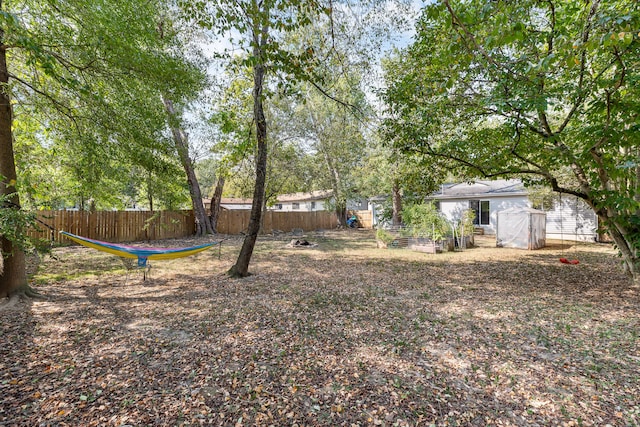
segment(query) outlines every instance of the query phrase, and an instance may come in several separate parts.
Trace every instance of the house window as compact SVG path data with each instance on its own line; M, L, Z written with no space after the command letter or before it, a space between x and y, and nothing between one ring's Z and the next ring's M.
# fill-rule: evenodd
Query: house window
M490 223L490 207L488 199L487 201L481 201L480 204L480 224L483 225L489 225Z
M433 205L435 209L437 212L441 212L441 207L440 202L439 200L435 200L434 202L433 200Z
M479 201L481 200L469 200L469 208L475 213L474 220L474 225L490 225L490 202L487 200Z
M311 208L313 211L316 207L316 202L311 202Z
M292 203L292 209L294 210L298 210L300 208L300 204L296 202Z
M276 204L275 207L277 210L281 210L283 209L283 205L281 204Z

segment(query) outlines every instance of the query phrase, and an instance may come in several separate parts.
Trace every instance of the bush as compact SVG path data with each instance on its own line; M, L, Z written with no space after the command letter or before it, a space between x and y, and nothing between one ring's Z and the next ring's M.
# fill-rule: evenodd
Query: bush
M443 215L438 211L433 203L410 204L404 208L402 212L403 221L411 232L414 237L427 237L434 241L440 241L449 233L449 224Z
M392 243L395 239L395 237L388 231L384 229L380 228L378 228L376 232L376 239L382 242L386 245L388 245Z
M470 209L463 213L462 219L463 233L466 236L473 235L475 226L474 227L475 212Z
M50 253L50 242L44 239L32 238L28 236L27 231L31 228L37 228L36 223L36 216L34 212L29 212L19 208L12 203L12 199L15 195L15 193L4 195L0 195L0 235L10 241L14 247L28 254L46 254ZM2 253L0 258L10 255ZM0 267L0 274L2 269Z

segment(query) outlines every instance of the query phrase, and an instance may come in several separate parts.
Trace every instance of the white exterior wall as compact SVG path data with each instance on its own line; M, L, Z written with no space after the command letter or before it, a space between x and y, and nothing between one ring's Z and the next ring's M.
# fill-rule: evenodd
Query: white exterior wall
M595 241L598 236L597 232L598 222L594 211L581 201L572 196L563 196L561 206L557 199L553 209L546 211L546 239L560 239L574 241ZM490 200L490 225L477 225L484 228L486 234L496 234L497 213L510 208L519 207L531 207L531 203L526 196L515 196L511 197L476 198L472 200ZM459 220L463 212L469 208L469 199L446 199L440 201L440 210L448 220Z
M574 196L562 195L561 202L556 198L553 209L547 211L547 239L559 239L575 241L596 241L598 234L597 235L598 221L595 212L581 200Z
M293 202L278 202L273 206L269 209L272 210L282 212L300 212L321 211L325 210L325 200L316 200L314 209L312 206L312 201L301 201L296 203L299 203L299 208L293 209ZM282 204L282 209L277 209L276 205Z
M383 207L381 203L377 202L368 201L367 206L367 210L372 212L372 225L375 229L378 225L381 225L381 221L382 222L380 218L382 214Z
M512 208L519 208L530 207L530 203L527 196L514 196L510 197L474 198L472 200L489 200L490 225L477 225L484 228L486 234L496 234L497 212ZM445 217L450 221L454 220L459 221L465 211L469 209L469 199L448 199L440 200L440 210Z

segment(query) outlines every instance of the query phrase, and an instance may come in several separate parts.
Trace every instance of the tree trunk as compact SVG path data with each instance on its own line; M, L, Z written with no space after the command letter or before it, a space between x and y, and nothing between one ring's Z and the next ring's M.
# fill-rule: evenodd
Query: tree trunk
M210 204L210 218L209 216L211 226L214 233L217 233L217 226L221 209L221 201L225 180L224 176L220 176L217 181L215 189Z
M174 140L181 162L186 174L188 186L192 202L196 224L196 235L199 236L206 234L214 234L214 231L206 214L199 184L196 177L192 162L189 156L187 138L183 130L175 125L176 113L172 101L163 97L165 108L168 115Z
M260 222L259 231L260 233L264 233L264 221L266 217L267 213L267 197L265 196L263 200L262 210Z
M12 129L12 112L8 87L7 88L9 78L6 57L6 47L4 43L4 31L0 28L0 163L0 195L14 194L9 200L9 205L0 206L0 209L20 209L20 204L15 185L17 177L13 150ZM6 297L27 285L25 253L3 236L0 238L3 261L0 273L0 298Z
M338 226L347 227L347 206L346 200L343 196L341 189L342 187L341 176L334 164L331 158L326 150L323 150L324 159L331 177L332 188L335 205L335 212Z
M639 165L640 160L636 162L635 168L634 199L638 204L638 208L635 215L640 216L640 163ZM636 151L636 159L640 159L640 146Z
M253 50L254 57L257 61L254 67L254 86L253 90L254 112L254 117L256 128L257 147L256 176L250 219L247 232L239 255L235 265L231 267L228 274L233 277L245 277L249 275L248 268L260 228L265 189L267 165L267 125L263 107L262 96L263 84L265 72L264 58L261 47L266 43L267 29L263 28L261 33L262 41L255 40Z
M401 213L402 211L402 199L398 180L395 177L393 181L392 192L392 225L397 226L401 225L402 221Z
M615 245L619 251L622 261L624 271L632 280L635 285L640 285L640 254L638 250L634 248L633 242L629 242L626 230L622 227L618 227L613 220L599 211L598 216L599 221L604 224Z
M346 224L347 211L346 206L346 201L342 200L338 201L339 200L336 200L335 211L336 217L339 225L344 227L348 226Z

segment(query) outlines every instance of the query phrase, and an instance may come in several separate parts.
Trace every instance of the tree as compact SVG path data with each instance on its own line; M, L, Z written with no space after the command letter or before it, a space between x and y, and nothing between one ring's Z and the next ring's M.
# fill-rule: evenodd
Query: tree
M220 215L221 207L221 202L226 178L222 175L218 177L214 191L211 199L210 206L210 217L209 217L212 228L214 232L217 232L217 226Z
M221 161L212 157L208 157L196 163L196 173L198 177L198 181L203 189L203 194L211 195L209 207L209 222L214 233L217 233L217 226L221 209L221 201L227 177L227 172Z
M238 42L239 46L247 55L245 62L253 71L253 106L256 146L256 174L251 217L246 237L236 263L229 271L230 275L242 277L248 275L248 267L260 226L266 178L267 156L267 124L264 111L263 101L269 98L265 79L268 70L270 77L280 75L280 79L274 79L275 84L286 91L297 82L303 81L310 82L327 96L335 100L335 96L322 87L323 77L319 71L327 58L316 54L314 46L315 39L291 39L289 35L301 33L301 29L310 27L317 22L323 23L328 31L323 43L331 53L335 46L332 42L339 31L345 34L357 27L348 25L346 20L335 26L335 11L345 12L361 8L365 5L383 3L378 1L366 2L356 5L329 2L325 4L298 0L253 0L235 1L219 0L206 2L185 0L180 2L191 18L219 34ZM357 18L350 23L357 23ZM347 66L348 60L343 65Z
M174 104L171 94L167 93L162 93L162 99L168 118L169 124L178 156L185 173L195 219L196 227L195 233L197 237L206 234L213 234L214 230L204 207L202 194L195 170L194 160L190 157L188 136L181 124L181 117ZM170 44L175 44L178 39L173 32L168 19L161 21L158 27L159 38L163 41L168 39L170 48L175 51L181 50L184 47L180 44L173 46Z
M16 211L20 209L20 202L16 187L17 177L13 150L12 123L12 112L11 99L9 95L9 75L7 63L7 56L5 47L6 39L4 27L0 27L0 83L1 87L0 94L0 195L1 209L5 210ZM3 228L0 239L3 261L3 267L0 278L0 299L5 297L26 284L26 264L24 251L11 240Z
M167 151L166 120L159 93L167 92L179 99L189 95L201 77L180 55L167 55L156 33L157 17L165 5L162 1L127 2L68 0L49 2L26 0L22 2L1 2L0 7L0 81L2 85L0 123L0 173L4 178L0 186L3 198L2 209L20 210L18 193L21 177L16 170L13 124L20 130L20 120L30 114L38 118L39 128L35 131L45 144L66 141L68 150L78 154L75 160L78 165L87 160L83 171L91 188L100 186L94 176L106 170L102 166L123 158L152 170ZM27 288L23 253L7 236L6 230L1 230L4 272L0 278L0 298Z
M384 195L390 197L390 202L383 204L383 216L385 220L390 220L392 225L397 226L403 223L402 211L405 204L422 203L428 195L432 194L446 178L449 170L439 166L427 156L407 155L392 146L398 135L388 134L381 128L381 135L382 139L371 144L366 154L363 165L357 170L356 179L361 190L365 195L372 197Z
M247 233L236 262L229 271L230 276L243 277L249 275L248 268L260 227L261 221L267 170L267 133L268 129L265 115L264 102L268 97L265 91L267 72L287 74L292 79L300 79L307 75L304 66L308 64L313 56L313 50L281 44L283 35L309 25L319 16L328 11L315 2L310 3L298 0L261 0L227 1L222 0L207 2L187 2L183 5L191 17L210 29L226 36L239 37L241 47L247 55L243 62L252 70L253 84L252 96L256 146L255 179L252 208Z
M194 163L189 154L189 146L186 132L177 124L178 120L177 113L171 100L163 96L163 102L168 115L177 153L186 175L190 195L196 223L196 235L201 236L205 234L213 234L214 230L204 208L203 199L199 184L194 167Z
M220 134L212 150L217 154L217 174L229 178L225 181L229 193L236 196L250 198L253 192L255 177L256 144L253 130L252 96L251 89L253 84L244 67L233 62L227 71L229 83L215 106L215 112L211 121L216 125ZM278 194L304 190L299 167L300 159L306 155L299 142L303 137L292 123L296 118L292 105L296 105L292 98L281 91L270 92L270 103L265 106L265 116L270 125L268 145L269 151L263 209L272 203Z
M324 190L328 187L332 190L334 208L338 222L345 227L347 212L347 200L358 193L354 177L354 173L361 164L365 152L366 142L363 131L362 115L357 116L351 108L355 108L359 111L367 111L364 95L357 83L349 82L342 80L337 83L342 93L343 104L335 102L328 102L323 94L310 87L306 95L307 102L301 107L301 113L306 119L304 128L314 154L313 158L317 166L317 179L324 184Z
M417 28L415 42L403 54L403 71L385 93L390 115L386 125L402 137L397 140L397 147L408 153L428 154L452 162L469 176L495 177L521 176L528 183L544 183L557 192L575 195L591 206L620 251L625 269L637 282L640 277L639 156L640 62L640 6L636 1L626 0L572 2L523 0L518 2L473 0L467 1L443 0L425 7ZM566 178L565 170L571 170L570 180Z

